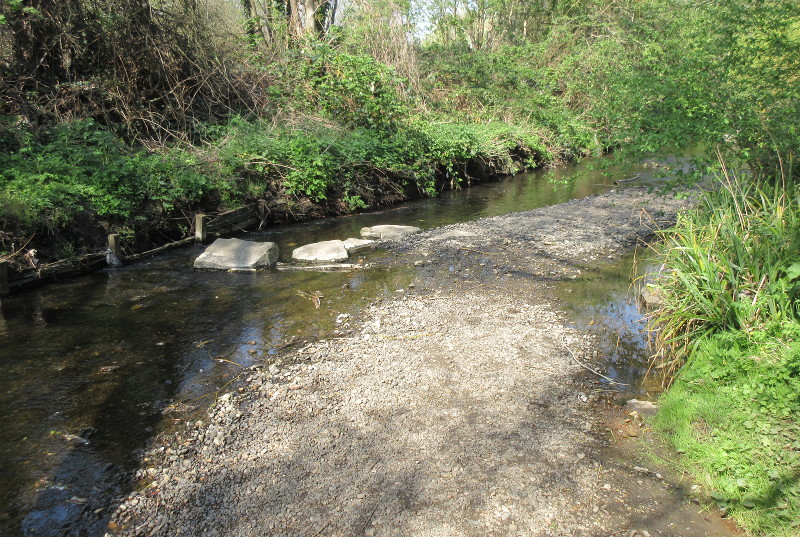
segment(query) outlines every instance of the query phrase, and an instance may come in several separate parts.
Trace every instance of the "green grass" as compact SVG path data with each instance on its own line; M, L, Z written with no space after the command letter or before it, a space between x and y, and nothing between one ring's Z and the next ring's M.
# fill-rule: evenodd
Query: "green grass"
M667 394L663 396L654 427L682 454L682 464L704 488L710 499L728 512L743 527L753 535L776 537L797 537L800 533L800 324L792 322L774 325L756 335L739 332L727 332L701 339L687 364Z
M800 295L800 190L779 173L772 182L739 179L722 167L720 188L702 196L699 207L680 216L675 227L663 233L664 241L655 247L664 268L654 282L666 303L650 317L659 351L655 359L675 376L668 392L663 396L654 427L682 454L681 463L699 481L710 499L729 512L738 523L754 536L797 537L800 533Z

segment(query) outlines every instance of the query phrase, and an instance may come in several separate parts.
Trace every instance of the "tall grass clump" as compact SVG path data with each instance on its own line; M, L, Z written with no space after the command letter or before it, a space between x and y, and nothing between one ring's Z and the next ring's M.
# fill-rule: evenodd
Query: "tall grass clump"
M653 426L681 455L680 464L695 477L704 495L754 536L795 537L800 529L800 348L800 190L791 179L791 165L786 165L771 181L755 179L752 174L735 174L721 167L719 188L704 193L697 208L680 216L675 227L662 233L663 242L656 247L664 266L654 283L665 304L651 315L651 327L656 335L659 365L667 370L672 386L660 399L660 407Z
M663 243L656 248L665 269L653 284L662 295L664 305L651 315L651 323L656 330L661 366L674 374L687 359L703 337L726 331L740 331L747 335L765 329L769 324L798 319L798 298L800 291L800 191L793 183L754 181L728 171L723 168L720 177L720 188L704 193L697 209L680 215L675 227L662 233Z

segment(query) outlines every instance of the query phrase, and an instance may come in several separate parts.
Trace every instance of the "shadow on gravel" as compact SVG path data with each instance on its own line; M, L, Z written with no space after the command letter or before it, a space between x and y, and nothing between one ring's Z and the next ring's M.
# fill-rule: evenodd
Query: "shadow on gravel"
M574 418L564 411L564 398L572 396L560 387L518 387L531 393L519 396L530 411L518 414L509 428L504 409L467 397L460 399L459 417L452 420L444 435L426 435L426 424L415 417L406 407L389 405L379 417L359 427L336 415L309 425L313 435L282 440L295 447L292 451L258 457L214 471L205 482L188 488L169 507L169 511L195 514L190 525L163 531L158 535L270 535L274 536L357 535L476 535L506 535L517 530L526 536L531 523L540 524L548 516L562 518L550 497L585 488L586 470L563 458L564 439L559 437L558 430L577 428ZM301 422L306 419L300 412L280 419ZM233 445L234 452L246 452L246 445ZM253 437L252 443L259 446L262 440Z

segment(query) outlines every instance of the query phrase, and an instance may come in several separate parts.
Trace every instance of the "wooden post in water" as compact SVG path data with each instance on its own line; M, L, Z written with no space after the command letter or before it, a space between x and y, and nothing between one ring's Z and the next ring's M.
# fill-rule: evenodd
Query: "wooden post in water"
M195 218L195 240L202 243L206 242L207 236L207 224L208 220L206 214L197 214Z
M5 296L10 293L9 280L8 261L0 261L0 296Z
M108 247L115 256L120 259L122 258L121 244L120 239L120 234L108 234Z

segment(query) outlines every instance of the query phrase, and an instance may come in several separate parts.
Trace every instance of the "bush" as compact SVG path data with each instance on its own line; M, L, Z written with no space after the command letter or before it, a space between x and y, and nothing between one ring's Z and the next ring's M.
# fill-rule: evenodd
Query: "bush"
M303 74L304 85L298 85L297 101L310 101L311 111L317 111L346 127L362 127L383 130L394 128L401 119L407 116L409 109L408 103L401 97L400 92L403 82L390 67L379 63L370 56L349 54L337 51L328 45L319 43L304 53L305 59Z
M194 169L195 161L190 155L178 149L162 153L132 149L113 133L96 125L91 119L61 124L53 130L38 138L25 129L16 131L15 149L0 156L0 212L6 220L33 230L40 230L49 236L56 236L82 215L105 221L106 231L132 225L150 212L150 216L199 203L214 187L208 178Z
M247 184L244 188L253 196L264 196L269 190L293 197L306 197L315 203L345 197L350 210L381 202L376 190L394 191L405 198L407 189L416 190L419 194L436 195L438 178L456 187L469 177L468 166L478 163L484 165L486 174L498 173L506 169L543 164L553 160L553 153L534 131L504 124L450 124L413 121L391 132L366 128L343 129L319 124L305 124L291 129L237 120L232 123L218 147L224 167L220 174L239 178ZM515 159L522 159L522 164L514 164Z

